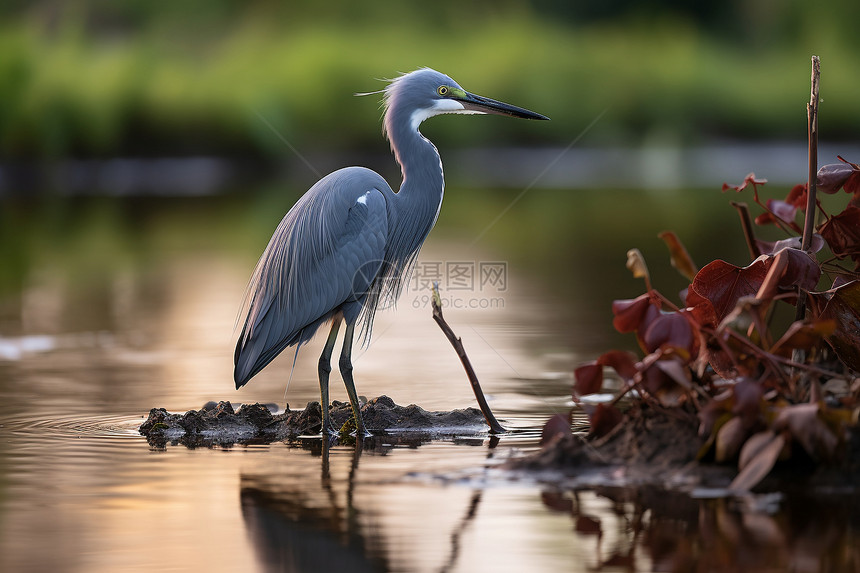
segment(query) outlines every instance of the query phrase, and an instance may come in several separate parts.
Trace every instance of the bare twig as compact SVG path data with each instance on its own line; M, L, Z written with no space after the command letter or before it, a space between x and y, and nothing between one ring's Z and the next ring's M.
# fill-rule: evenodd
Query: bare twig
M808 190L807 205L802 242L802 250L810 250L816 217L817 165L818 137L818 109L819 101L820 59L816 56L812 56L812 63L811 92L810 102L807 107L808 115Z
M811 92L810 101L807 106L808 124L808 165L807 202L801 246L802 251L809 251L812 241L816 219L817 189L818 116L820 63L818 56L812 56ZM799 287L796 308L795 320L804 320L806 313L807 292ZM805 361L804 357L805 353L797 348L793 353L792 360L801 363Z
M442 313L441 302L438 291L438 286L434 284L433 289L432 303L433 319L439 326L454 348L463 365L479 406L493 434L502 433L506 431L496 419L487 403L474 370L466 353L460 338L456 336L445 320Z
M807 105L808 119L808 191L806 211L801 246L801 250L808 251L811 247L816 219L816 206L817 182L818 124L819 87L820 73L820 60L818 56L812 56L811 94L809 104ZM806 313L806 292L800 288L797 304L795 320L802 320Z
M756 241L752 224L751 218L747 204L739 202L731 201L730 204L737 209L741 222L742 229L745 237L752 261L761 255L761 252Z

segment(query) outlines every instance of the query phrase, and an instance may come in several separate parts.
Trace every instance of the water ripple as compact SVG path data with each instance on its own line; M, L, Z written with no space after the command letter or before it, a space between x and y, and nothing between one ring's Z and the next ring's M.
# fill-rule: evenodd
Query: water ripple
M0 425L0 431L7 434L22 436L34 436L38 435L65 438L95 437L125 439L142 439L137 429L142 421L140 417L109 415L70 415L49 418L35 417L24 417L8 419Z

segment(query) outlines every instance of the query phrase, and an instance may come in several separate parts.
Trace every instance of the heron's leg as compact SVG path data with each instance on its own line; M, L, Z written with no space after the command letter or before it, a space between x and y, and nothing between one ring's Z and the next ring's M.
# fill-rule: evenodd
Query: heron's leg
M355 324L348 323L345 332L343 345L339 361L339 367L351 404L357 428L356 433L356 437L360 439L367 435L360 409L360 406L352 375L353 367L351 361L351 356Z
M331 370L331 358L336 340L341 321L341 317L337 316L332 319L332 326L321 355L319 359L318 374L319 374L322 420L322 427L321 431L323 435L336 433L331 422L329 410L329 377Z

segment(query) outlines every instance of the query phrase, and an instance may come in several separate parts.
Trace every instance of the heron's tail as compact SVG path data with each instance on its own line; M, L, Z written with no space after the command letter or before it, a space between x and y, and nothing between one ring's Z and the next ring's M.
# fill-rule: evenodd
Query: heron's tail
M260 352L260 348L253 344L243 344L243 340L241 336L234 351L234 379L237 390L243 386L254 376L258 373L277 357L283 349L296 343L294 342L286 341L272 348Z
M275 339L267 329L262 333L252 332L250 336L246 336L248 325L246 321L238 338L234 354L234 379L237 391L278 356L287 347L306 342L312 338L322 323L331 318L330 313L279 340Z
M283 341L271 342L267 337L254 334L246 337L247 323L238 338L234 354L234 379L237 390L247 383L250 379L258 373L277 357L283 349L297 342L298 336L294 336Z
M234 379L237 390L246 384L259 369L255 370L254 366L259 353L252 358L251 346L246 338L247 323L242 329L241 333L237 341L234 353Z

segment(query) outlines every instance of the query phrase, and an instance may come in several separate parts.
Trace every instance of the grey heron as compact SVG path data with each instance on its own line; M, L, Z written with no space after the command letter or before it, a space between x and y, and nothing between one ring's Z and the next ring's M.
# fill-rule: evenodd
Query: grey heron
M427 67L396 77L384 90L383 130L402 172L402 182L396 194L380 175L364 167L348 167L333 172L315 183L290 209L275 230L252 275L242 308L246 317L234 353L234 379L238 390L286 348L308 342L322 325L330 321L331 327L318 363L323 434L334 433L328 409L330 362L341 323L347 324L338 365L352 406L359 438L366 434L352 372L351 355L356 324L360 322L367 341L376 311L382 302L396 300L422 245L438 218L445 185L442 166L437 148L418 131L421 122L439 114L495 114L532 119L549 119L535 112L467 92L451 78Z

